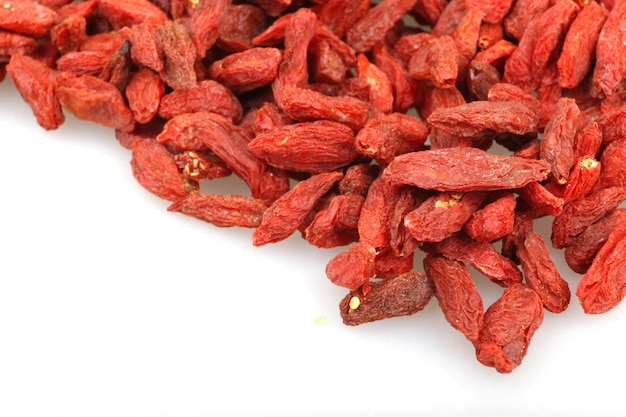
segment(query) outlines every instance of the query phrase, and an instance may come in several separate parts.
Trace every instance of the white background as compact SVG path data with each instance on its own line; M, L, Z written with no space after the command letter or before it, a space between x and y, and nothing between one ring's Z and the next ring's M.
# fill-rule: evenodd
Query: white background
M29 107L21 99L9 79L0 84L0 138L2 145L0 171L0 416L385 416L408 415L440 416L463 415L498 416L616 416L625 414L623 384L626 373L626 305L601 316L584 315L575 297L567 311L558 315L547 313L521 366L509 375L502 375L476 362L472 345L446 323L435 300L418 314L352 328L342 325L337 306L346 291L331 284L324 275L325 264L338 250L317 250L296 236L280 243L255 249L250 242L250 230L217 228L180 214L166 212L167 203L143 190L133 179L129 164L130 152L118 145L111 130L71 118L58 131L46 132L37 125ZM502 290L480 276L476 280L488 306ZM560 251L554 255L573 292L579 277L564 266ZM235 180L215 184L217 192L243 187ZM314 324L319 316L328 317L325 325ZM546 235L549 223L539 225Z

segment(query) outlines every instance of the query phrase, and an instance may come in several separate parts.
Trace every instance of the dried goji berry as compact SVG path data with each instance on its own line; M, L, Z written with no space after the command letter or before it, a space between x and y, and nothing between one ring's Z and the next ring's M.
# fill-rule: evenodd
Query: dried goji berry
M54 25L58 22L59 18L58 14L51 8L32 0L19 0L15 1L6 1L0 9L0 28L6 29L15 32L40 38L47 36Z
M428 25L433 26L439 19L443 11L448 3L446 0L417 0L413 8L409 13L418 20L423 22Z
M522 101L539 110L541 104L537 98L516 85L508 83L499 82L495 84L489 89L487 99L490 101L500 102L507 101Z
M278 108L273 102L265 102L260 108L252 109L245 115L240 124L242 126L248 126L257 135L270 131L275 128L283 127L287 125L292 124L292 120L278 109Z
M467 221L471 215L482 203L486 196L486 192L472 192L466 193L444 192L430 197L414 210L408 213L404 218L404 225L409 233L421 242L438 242L460 230Z
M498 70L502 70L506 61L517 47L517 45L505 39L496 41L493 45L486 49L478 52L475 56L474 59L478 61L488 63L492 65Z
M414 266L414 258L413 253L406 255L398 254L393 250L389 249L385 249L377 252L375 260L375 265L376 277L386 279L392 278L400 274L411 272Z
M512 232L514 221L514 213L516 202L514 195L510 192L503 191L489 196L488 204L473 213L463 227L468 236L477 241L484 242L492 242Z
M510 9L513 2L512 0L496 0L482 1L472 0L466 2L469 7L475 7L479 8L483 12L483 21L490 23L497 23L501 21L508 13Z
M312 221L306 228L303 234L305 239L315 246L320 247L327 248L346 245L359 240L357 229L361 208L365 199L362 195L337 195L332 198L327 208L318 212Z
M436 108L449 108L458 106L466 103L465 99L461 93L456 87L453 86L448 88L440 88L436 87L430 88L425 88L423 91L423 101L418 108L420 116L426 120Z
M171 201L177 201L187 196L187 188L179 171L173 156L163 145L151 139L135 140L132 145L132 156L131 165L133 174L140 185L152 193L164 199Z
M338 182L338 188L340 193L346 195L359 195L365 197L368 193L369 188L378 175L380 170L378 165L372 164L356 164L347 168L343 178Z
M369 245L362 243L357 243L346 250L336 255L329 261L326 267L326 274L329 280L333 283L351 290L355 290L367 283L375 276L375 267L374 263L376 255L376 249Z
M158 142L170 144L181 150L190 150L194 151L210 149L210 145L215 141L214 137L220 134L228 137L229 120L215 113L203 112L196 112L192 113L183 113L175 116L166 122L162 130L157 137Z
M520 33L521 37L517 46L512 52L505 63L503 77L504 81L514 84L518 86L526 91L531 92L536 89L537 83L535 76L531 71L532 58L537 40L540 34L540 23L539 18L530 20ZM547 0L530 0L535 2ZM516 4L523 3L518 1Z
M218 114L231 120L235 123L241 119L243 112L243 107L233 92L214 80L203 80L188 88L182 88L171 92L165 95L161 100L158 112L161 117L165 119L171 119L180 114L202 112L210 112Z
M16 53L11 58L6 68L7 73L14 83L21 96L30 106L33 112L39 125L48 130L56 129L64 122L65 118L55 92L55 85L57 72L34 59L30 57Z
M37 48L37 44L34 38L6 31L0 30L0 60L4 61L9 59L13 54L28 55L32 54Z
M612 211L603 218L592 224L587 228L566 248L564 253L565 259L569 267L575 272L583 274L587 271L597 253L605 242L612 230L622 224L626 224L626 209L619 208Z
M116 87L109 83L89 75L84 75L79 77L61 77L57 81L56 94L61 105L79 118L101 124L121 131L128 132L132 131L135 126L134 114L127 106L121 93Z
M314 120L325 119L345 124L350 127L355 131L359 130L364 126L368 119L369 115L369 110L366 103L358 99L351 97L344 97L328 96L313 90L294 87L284 87L279 90L275 90L276 99L278 105L287 115L293 119L301 122Z
M562 278L550 257L549 250L540 234L534 233L528 233L517 245L517 256L521 263L525 281L530 288L534 289L541 299L544 306L547 310L555 313L559 313L565 310L569 304L571 295L567 282Z
M599 34L596 44L595 65L592 77L591 94L596 97L602 96L611 96L623 78L626 70L623 64L625 60L623 44L626 36L622 23L626 17L626 2L622 1L616 1L615 5L610 11Z
M501 253L506 257L512 260L517 264L519 264L519 259L517 258L516 251L517 243L521 242L528 235L534 232L533 213L531 213L527 210L516 210L515 215L514 227L512 233L503 237L501 248Z
M154 31L148 24L142 23L125 28L120 31L130 42L130 54L131 58L136 64L145 66L157 72L162 72L164 64L162 54L157 43L156 35Z
M56 66L59 71L68 72L78 76L83 75L91 75L98 76L102 71L109 60L110 57L100 52L92 51L73 51L63 54L56 62Z
M317 83L336 84L341 84L346 78L349 68L341 58L337 52L331 48L328 42L318 37L313 37L308 49L308 56L310 76L311 80Z
M422 190L412 187L403 187L400 191L397 199L394 203L388 219L389 243L389 247L394 254L398 256L411 256L420 244L420 243L410 231L405 222L407 214L417 209L427 199L428 194Z
M50 32L50 37L61 54L71 51L75 51L79 49L83 40L86 36L86 27L87 23L85 18L81 16L71 16L64 19L52 28Z
M542 181L546 179L550 167L542 160L529 160L517 157L491 154L476 148L446 148L435 150L414 152L398 156L383 170L382 178L394 184L405 184L427 189L432 189L442 191L466 191L508 189L518 188L534 181Z
M280 92L281 88L289 87L305 87L308 82L307 53L307 49L315 33L317 20L314 14L306 9L301 9L297 12L288 20L283 20L284 24L284 44L283 59L279 68L278 78L274 83L274 94Z
M451 35L456 45L458 53L458 69L461 85L464 85L466 81L466 76L469 64L474 57L476 53L481 24L484 17L483 13L479 8L473 7L469 7L456 29Z
M67 18L73 16L86 18L88 16L96 9L97 5L96 0L85 0L80 2L67 2L62 6L55 9L59 16L63 18Z
M184 25L171 21L166 21L157 27L155 31L156 44L159 49L164 55L163 68L160 72L160 76L167 85L174 89L191 88L196 84L197 78L194 66L196 57L194 45L188 31Z
M518 149L512 155L515 156L527 159L539 159L540 151L540 140L536 139L529 141L524 145Z
M389 246L390 238L390 229L389 220L396 202L400 197L401 193L400 187L391 184L381 175L372 182L361 210L361 216L359 220L358 227L360 241L376 248L383 248Z
M152 26L155 26L167 21L167 15L155 5L147 0L126 0L123 2L112 0L97 0L97 8L99 13L104 16L115 29L119 29L123 27L141 23L146 23Z
M286 29L292 19L305 19L306 28L302 26L302 33L308 33L310 29L306 23L310 20L310 10L307 9L303 12L299 10L292 14L288 14L281 16L276 19L261 33L252 39L252 44L255 46L263 46L267 47L271 46L275 46L279 44L284 40ZM306 42L310 41L307 34L307 38ZM285 49L287 46L285 43Z
M546 105L540 101L540 99L529 93L517 86L509 83L498 82L492 86L487 95L487 99L490 101L519 101L523 102L536 111L539 116L538 124L539 130L545 132L546 126L556 112L554 109L548 109ZM520 139L526 139L525 142L535 139L534 135L526 135ZM537 142L537 144L542 145L541 141ZM517 151L519 149L509 149ZM537 158L539 158L540 154L537 154Z
M104 66L98 77L117 87L120 92L124 92L129 78L131 66L131 61L129 52L130 46L129 42L125 41L116 52L112 55Z
M278 66L282 58L282 52L275 48L252 48L242 52L229 55L222 60L216 61L209 67L209 73L211 78L221 83L235 93L241 93L253 90L269 83L275 78L278 70Z
M600 176L602 164L594 159L589 157L583 157L578 159L570 173L568 179L563 188L563 192L561 196L565 202L573 201L583 197L589 193L597 183ZM626 185L626 183L622 184L612 184L608 186L622 185Z
M216 43L221 49L231 52L242 52L252 47L252 38L262 32L267 25L265 13L259 8L253 5L247 4L230 5L226 10L226 13L219 28L219 36Z
M416 81L412 79L404 65L399 59L392 55L387 47L382 42L374 46L372 52L374 63L384 72L391 83L393 90L394 103L393 108L394 112L404 113L421 99L421 91Z
M543 320L543 309L541 301L536 292L523 284L514 284L506 289L500 298L489 307L485 313L482 327L478 339L475 344L477 360L487 366L494 367L498 372L509 373L520 365L527 351L531 339Z
M115 52L119 50L126 39L119 31L115 32L102 32L87 36L82 42L80 47L80 51L85 51L98 52L111 57Z
M440 256L427 255L423 261L425 274L433 281L435 288L435 295L447 321L456 329L465 335L465 337L473 343L477 341L483 322L484 311L482 299L476 288L472 277L467 267L461 262L450 260Z
M277 128L257 136L248 144L249 150L258 157L266 161L270 165L290 171L317 173L336 170L347 165L353 161L357 155L354 145L354 135L352 129L340 123L323 120L311 122L305 122Z
M207 50L213 46L219 37L219 29L226 16L230 0L199 0L195 6L193 13L191 16L190 30L198 57L203 58L206 54Z
M233 226L254 228L260 224L262 216L267 207L263 201L243 196L233 195L226 195L195 193L190 193L183 198L174 202L167 211L178 212L200 219L220 227L233 227Z
M392 52L400 61L406 65L417 49L422 47L426 43L430 42L436 38L433 34L425 32L417 32L419 33L405 35L401 37L394 43Z
M132 144L135 140L144 139L150 139L155 140L157 136L163 128L163 124L161 120L153 119L152 121L146 124L137 124L132 132L125 132L118 130L115 131L115 136L121 146L127 149L132 149Z
M439 108L433 111L427 119L430 124L447 132L460 136L474 138L488 131L504 133L524 134L538 132L539 115L538 110L524 102L508 101L499 102L487 101L476 101L449 108Z
M356 51L345 42L338 35L333 32L324 24L318 21L317 20L316 27L315 36L329 44L330 49L337 53L344 63L349 66L355 65L357 60Z
M563 248L571 244L576 236L580 234L588 227L617 207L626 199L626 188L620 187L610 187L599 190L579 199L566 204L562 213L554 218L552 225L552 245L556 248Z
M543 74L548 65L548 62L553 51L559 43L562 43L568 28L576 16L579 9L578 5L572 0L557 0L538 20L539 27L538 29L539 33L535 43L532 55L531 70L535 76Z
M596 120L602 134L602 144L606 145L611 142L624 137L626 134L626 105L622 105L601 114Z
M432 28L432 34L436 36L451 35L455 30L461 21L467 10L467 6L465 0L450 0L439 16L439 18Z
M428 126L417 118L400 113L392 113L392 114L371 118L364 127L360 130L356 136L355 147L358 152L383 164L391 162L396 155L418 150L423 146L428 136L429 130Z
M390 114L393 110L393 104L394 100L391 82L383 71L375 65L370 62L364 54L359 54L356 67L357 75L357 79L364 81L368 86L368 99L373 117Z
M455 41L451 36L445 35L431 40L422 44L411 57L408 64L409 75L413 78L419 80L432 82L436 86L440 88L447 88L456 84L458 73L458 68L460 57Z
M520 40L525 32L529 27L529 23L546 10L550 4L550 0L518 0L513 3L511 10L503 20L506 32L510 36L515 39Z
M527 203L532 209L533 214L538 217L548 214L554 216L559 216L563 211L563 207L565 203L564 199L554 194L544 186L536 182L531 182L524 187L517 190L518 193L521 199Z
M315 11L319 20L325 24L339 37L343 37L348 29L369 10L370 4L369 0L328 0L319 4Z
M125 92L129 106L134 115L136 122L144 124L148 122L157 114L161 100L165 93L164 83L154 72L145 67L132 74L126 87Z
M605 312L615 307L626 295L626 258L624 254L626 250L626 223L623 223L613 229L593 260L589 268L579 282L576 292L585 313L592 314L597 314Z
M589 2L586 6L582 8L572 23L565 38L562 49L557 62L559 73L559 85L564 88L572 88L578 85L589 72L595 56L595 47L600 32L608 14L605 8L602 4L595 2Z
M624 163L626 156L626 139L620 139L612 142L607 145L602 152L599 163L601 164L601 170L597 181L596 188L605 188L618 186L621 187L626 187L626 168ZM589 168L592 169L597 169L597 165Z
M466 263L473 267L492 281L502 286L508 286L522 282L522 274L512 260L498 253L492 245L486 242L479 242L469 239L461 233L453 235L434 245L435 250L446 258L457 261Z
M264 214L261 222L252 235L253 245L258 246L283 240L296 231L305 217L311 210L318 199L324 195L344 175L340 172L327 172L314 175L305 180L301 181L271 204Z
M574 163L574 140L577 126L576 125L580 110L573 99L565 98L561 98L557 106L557 109L546 126L543 138L541 142L541 158L551 164L551 176L558 184L564 184L567 180L570 170Z
M416 0L384 0L367 11L363 17L357 21L347 30L346 35L347 43L359 52L367 52L384 37L387 32L415 5Z
M362 289L358 289L351 292L342 299L339 307L344 324L352 326L392 317L411 315L423 310L432 298L434 293L434 287L431 279L421 273L413 271L401 274L391 278L376 282L372 282L366 295Z
M595 159L598 155L603 141L602 133L596 121L592 121L578 131L574 139L574 143L573 152L576 159L583 157L593 158Z

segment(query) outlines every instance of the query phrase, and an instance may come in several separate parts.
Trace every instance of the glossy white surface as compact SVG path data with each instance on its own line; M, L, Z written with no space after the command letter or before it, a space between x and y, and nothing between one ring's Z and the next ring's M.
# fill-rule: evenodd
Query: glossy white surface
M569 310L559 315L547 313L522 365L510 375L502 375L477 363L472 346L446 323L435 301L419 314L352 328L342 326L336 305L345 292L329 283L324 274L325 263L337 252L312 248L296 235L284 242L255 249L250 243L250 230L220 229L166 210L168 203L148 194L133 179L129 165L130 152L118 145L111 130L69 118L57 132L43 131L8 79L0 84L0 139L2 143L0 175L0 415L5 416L364 416L449 415L494 416L612 416L624 413L622 382L626 373L626 304L602 316L585 316L574 297ZM477 282L488 306L499 294L501 289L480 277ZM564 266L560 251L554 257L574 290L578 277ZM322 326L313 323L321 315L328 319ZM545 221L540 227L545 235L549 226ZM230 185L219 183L222 191Z

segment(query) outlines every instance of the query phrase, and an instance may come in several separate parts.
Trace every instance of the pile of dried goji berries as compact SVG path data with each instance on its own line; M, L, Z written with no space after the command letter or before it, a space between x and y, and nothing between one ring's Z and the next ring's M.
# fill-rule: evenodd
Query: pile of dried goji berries
M479 362L508 373L521 363L533 334L543 320L544 309L557 314L569 306L571 283L585 313L603 313L618 304L626 293L626 209L618 208L626 198L626 30L626 0L385 0L371 4L369 0L85 0L5 0L0 3L0 77L8 74L44 129L55 129L64 121L63 108L81 118L112 127L120 143L132 150L132 171L141 186L172 203L169 209L218 225L254 228L253 245L277 242L297 232L317 247L347 246L325 268L329 280L350 290L339 306L345 324L351 325L418 312L435 296L447 320L473 344ZM566 282L556 269L544 238L533 230L533 219L552 215L551 246L565 250L566 262L580 277ZM501 297L485 310L467 264L504 288ZM249 184L250 196L210 194L210 180L234 174ZM416 250L427 252L422 265L413 265Z

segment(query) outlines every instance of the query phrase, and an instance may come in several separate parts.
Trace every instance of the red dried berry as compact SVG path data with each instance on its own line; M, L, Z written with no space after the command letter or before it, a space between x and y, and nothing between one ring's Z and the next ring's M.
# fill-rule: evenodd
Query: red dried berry
M440 256L427 255L423 262L426 275L435 283L435 295L447 321L456 329L465 335L468 340L473 343L477 341L483 322L484 309L482 299L475 286L469 269L461 262L450 260Z
M59 18L58 14L49 7L32 0L6 1L0 9L0 28L26 35L29 35L38 38L42 38L47 36L54 25L58 22Z
M252 228L256 227L260 224L263 214L267 207L261 200L248 198L244 196L192 193L179 200L174 202L168 209L168 211L179 212L199 219L220 227L231 227L235 226Z
M173 156L164 146L153 140L150 139L134 140L132 147L132 156L131 165L134 176L142 187L161 198L171 201L177 201L186 197L187 193L186 187L182 177L179 172Z
M352 129L342 124L330 121L317 121L313 122L304 122L273 129L257 136L248 144L248 148L256 156L266 161L269 165L290 171L318 173L336 170L347 165L355 159L357 155L354 145L354 135Z
M433 282L425 275L418 272L411 271L380 281L371 283L366 293L363 289L352 291L341 300L339 308L344 324L353 326L393 317L411 315L423 310L432 298L434 291Z
M549 171L549 167L546 162L539 160L528 160L523 158L491 154L476 148L446 148L435 150L414 152L398 156L384 169L382 177L394 184L405 184L427 189L432 189L442 191L465 191L511 189L521 187L531 182L545 180Z
M108 127L125 132L131 132L135 126L135 121L133 113L127 106L123 97L118 89L112 84L89 75L85 75L78 77L60 77L57 82L56 91L57 97L64 108L71 112L79 118L101 124Z
M527 351L531 339L543 320L543 309L541 301L536 292L523 284L514 284L506 289L500 298L487 309L477 342L475 343L477 360L486 366L494 367L499 373L509 373L520 365Z
M376 251L374 247L361 243L357 243L345 251L341 252L330 260L326 267L326 274L330 281L335 284L349 289L354 290L369 282L369 280L375 276L375 267L374 263L376 255Z
M314 175L305 180L301 181L271 204L264 214L260 224L252 235L253 245L258 246L283 240L296 231L301 225L305 217L313 208L318 199L322 197L336 182L342 178L343 174L339 172L328 172Z
M30 106L34 114L39 125L48 130L56 129L64 122L65 118L55 92L55 85L57 76L57 72L38 61L30 57L16 53L11 58L6 68L7 73L14 83L21 96Z
M626 295L626 259L624 255L626 251L626 224L622 223L611 231L606 241L598 252L586 273L579 282L576 292L584 311L589 314L597 314L605 312L615 307Z

